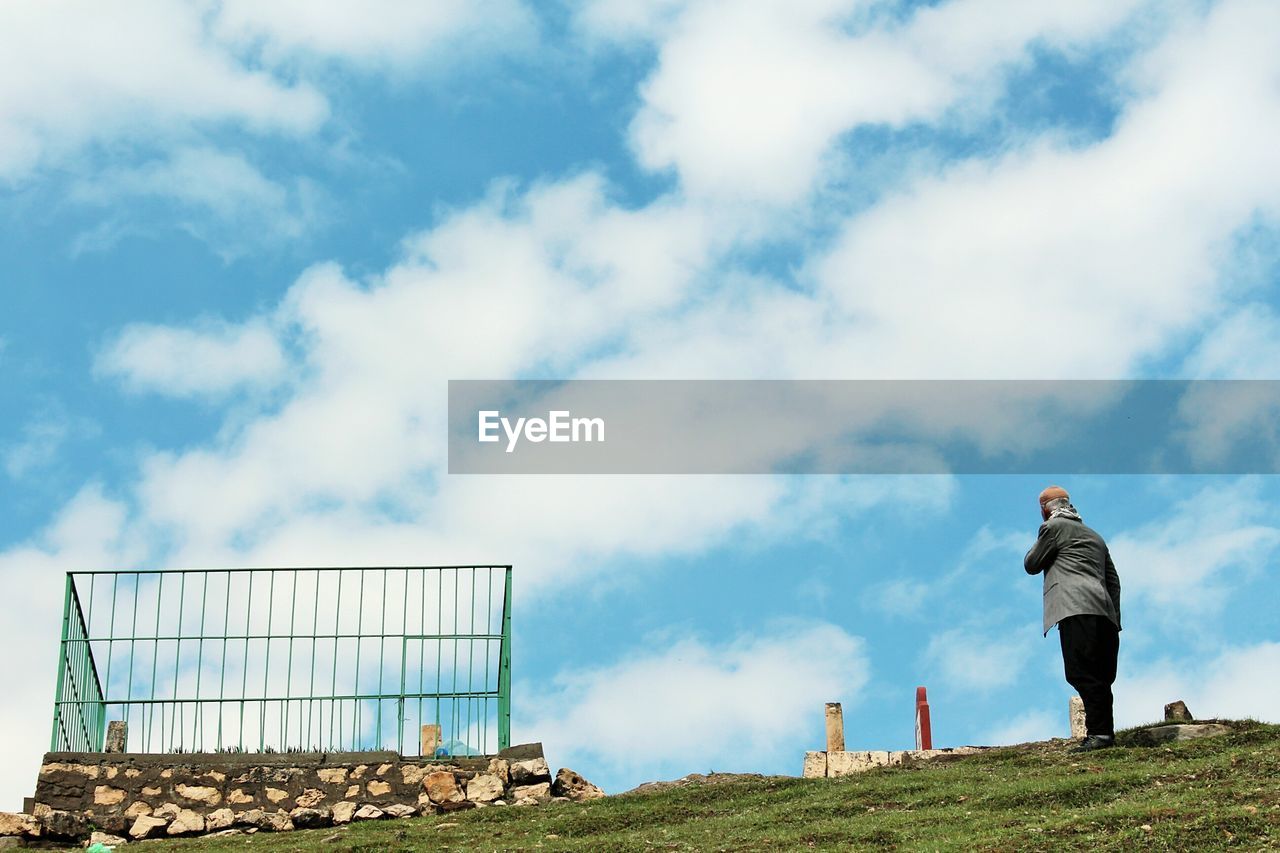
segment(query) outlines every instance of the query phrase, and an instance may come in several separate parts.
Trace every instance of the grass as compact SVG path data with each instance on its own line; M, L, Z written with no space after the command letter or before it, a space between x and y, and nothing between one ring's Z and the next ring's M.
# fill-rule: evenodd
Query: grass
M1069 754L1062 743L1007 748L919 769L888 768L831 781L776 777L677 787L653 793L618 796L593 802L526 808L507 807L289 833L142 843L142 849L162 846L175 852L333 850L337 851L517 850L787 850L822 849L991 850L1280 849L1280 727L1248 721L1234 724L1232 734L1156 748L1132 746L1132 733L1121 733L1115 749L1081 755Z

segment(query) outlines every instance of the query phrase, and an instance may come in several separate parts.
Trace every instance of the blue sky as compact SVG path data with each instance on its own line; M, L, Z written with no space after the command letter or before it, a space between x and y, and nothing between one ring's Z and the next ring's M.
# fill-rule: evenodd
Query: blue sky
M153 2L103 9L90 3L5 3L0 18L0 582L7 594L0 643L32 648L33 661L8 659L0 741L0 803L30 793L39 754L50 708L61 574L71 568L509 562L517 566L515 730L609 790L707 768L798 773L802 751L821 746L822 702L843 700L852 747L909 747L913 687L928 684L939 743L1007 741L1065 733L1067 696L1055 639L1039 637L1039 585L1019 565L1038 524L1035 494L1055 480L1113 546L1126 597L1117 715L1122 725L1157 716L1164 702L1185 697L1194 712L1280 718L1275 582L1277 485L1268 477L826 477L450 478L443 470L445 381L460 378L1277 378L1279 371L1280 61L1273 46L1280 10L1263 0L1062 2L831 0L360 3Z

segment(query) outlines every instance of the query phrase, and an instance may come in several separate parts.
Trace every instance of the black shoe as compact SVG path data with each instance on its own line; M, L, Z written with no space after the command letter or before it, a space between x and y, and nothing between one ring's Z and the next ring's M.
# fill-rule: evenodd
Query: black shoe
M1113 747L1115 744L1113 736L1095 735L1089 735L1083 742L1069 750L1071 753L1080 753L1093 751Z

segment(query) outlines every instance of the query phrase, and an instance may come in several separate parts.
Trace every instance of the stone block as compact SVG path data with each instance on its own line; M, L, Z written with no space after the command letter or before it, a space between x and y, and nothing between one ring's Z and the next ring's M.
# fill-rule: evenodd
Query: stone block
M377 797L385 796L391 792L392 788L389 783L379 779L369 781L366 787L370 796Z
M382 818L385 813L379 808L371 804L367 804L362 806L354 812L352 820L374 820Z
M1225 725L1213 723L1203 723L1199 724L1177 724L1158 726L1134 732L1133 742L1144 747L1184 741L1230 733L1231 729Z
M1194 719L1185 702L1181 700L1177 700L1164 706L1164 720L1168 722L1192 722Z
M126 753L127 735L127 721L108 721L104 747L104 753Z
M327 826L332 818L328 811L307 807L296 807L289 813L289 817L295 828L306 829Z
M176 793L182 798L209 806L215 806L221 803L222 797L218 789L208 786L195 786L180 783L175 788Z
M208 814L205 819L206 825L206 831L213 832L231 827L235 822L234 813L228 808L224 807L213 811Z
M563 797L576 802L602 798L606 796L604 791L571 769L562 767L557 773L551 788L552 794L556 797Z
M845 744L842 713L842 707L840 703L827 703L825 707L826 749L828 753L845 752Z
M393 818L404 818L409 817L417 813L417 809L415 807L405 804L398 803L387 806L384 810L387 815Z
M201 814L191 809L180 809L178 813L169 824L166 830L167 835L179 835L201 833L205 831L205 820Z
M447 771L438 771L428 774L423 781L423 787L429 798L433 803L440 804L458 802L465 799L463 792L459 789L454 773Z
M295 802L298 807L305 808L314 808L326 799L326 795L322 791L312 788L308 788L296 797Z
M169 822L161 818L150 816L140 816L134 822L128 833L135 841L160 835Z
M1069 701L1069 719L1071 739L1083 739L1087 736L1086 716L1082 699L1078 696L1072 696Z
M518 805L521 800L530 799L540 803L549 800L551 796L551 787L549 783L545 782L521 786L516 786L512 788L511 795L515 800Z
M504 784L509 784L510 780L510 761L504 758L494 758L489 760L487 772L500 778Z
M348 772L347 768L337 767L339 768L321 768L316 771L318 777L321 782L329 784L341 784L346 782Z
M466 791L466 799L479 803L487 803L501 798L504 794L504 785L502 779L492 774L479 774L471 779L467 784Z
M335 824L345 824L351 822L358 806L352 802L343 801L334 804L332 811L332 819Z
M537 757L531 759L513 762L510 766L510 775L511 783L517 785L529 785L551 781L551 774L545 758Z
M824 751L810 751L805 753L802 774L802 778L825 778L827 775L827 753Z
M10 837L21 836L35 838L41 836L41 826L39 821L33 816L29 814L17 814L0 812L0 836Z
M890 754L886 751L827 752L827 777L835 777L862 772L879 767L888 766L890 762Z

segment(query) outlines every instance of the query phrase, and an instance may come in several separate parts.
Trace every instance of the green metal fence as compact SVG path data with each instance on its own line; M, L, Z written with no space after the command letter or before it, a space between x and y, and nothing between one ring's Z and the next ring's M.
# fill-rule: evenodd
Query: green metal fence
M407 755L419 755L421 726L439 725L438 755L489 754L510 745L511 566L437 566L378 568L245 569L67 573L51 750L101 751L108 719L127 722L129 752L274 751L347 751L390 748Z

